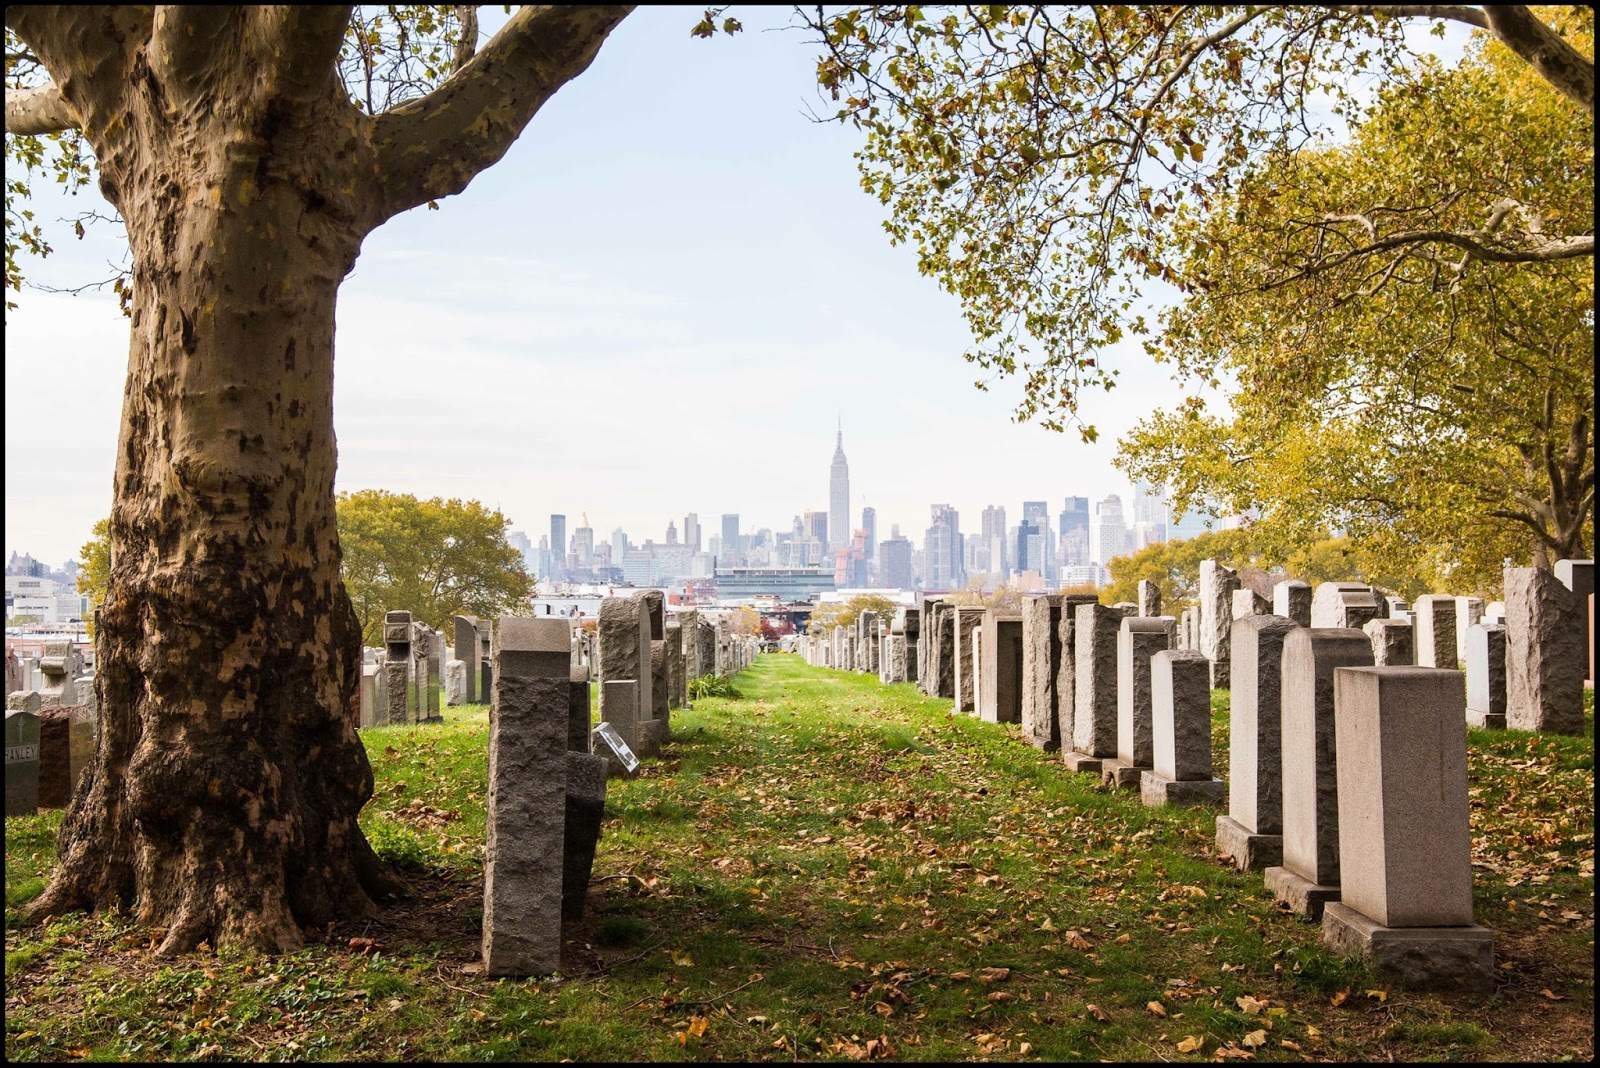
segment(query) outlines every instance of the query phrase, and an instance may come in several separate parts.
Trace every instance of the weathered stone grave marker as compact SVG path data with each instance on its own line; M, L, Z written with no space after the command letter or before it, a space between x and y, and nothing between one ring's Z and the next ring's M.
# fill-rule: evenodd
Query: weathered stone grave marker
M1216 843L1219 854L1232 857L1239 870L1261 870L1282 864L1282 763L1281 717L1283 685L1283 649L1285 638L1299 626L1284 616L1278 614L1241 619L1233 630L1231 648L1234 675L1229 726L1229 812L1217 819Z
M1195 650L1169 650L1157 650L1150 659L1152 719L1152 768L1141 773L1140 785L1142 802L1151 807L1221 802L1223 795L1223 782L1212 775L1211 715L1208 661Z

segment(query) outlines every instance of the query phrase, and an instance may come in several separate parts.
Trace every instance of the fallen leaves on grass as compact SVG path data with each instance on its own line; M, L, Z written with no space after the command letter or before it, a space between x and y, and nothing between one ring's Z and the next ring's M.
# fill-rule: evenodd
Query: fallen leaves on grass
M1204 1044L1204 1040L1202 1036L1196 1035L1190 1035L1176 1042L1177 1048L1180 1052L1188 1053L1200 1050Z

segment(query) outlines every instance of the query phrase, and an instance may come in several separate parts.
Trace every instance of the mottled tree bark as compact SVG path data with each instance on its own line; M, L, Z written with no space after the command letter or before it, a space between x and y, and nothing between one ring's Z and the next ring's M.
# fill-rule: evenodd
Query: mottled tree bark
M7 127L79 126L95 149L104 195L124 216L133 255L133 322L110 527L111 576L96 633L97 683L101 720L95 761L81 778L58 835L60 863L46 892L26 910L35 919L75 909L134 905L139 922L166 930L162 952L188 950L203 941L281 951L302 944L304 928L370 915L376 898L400 889L361 834L356 816L373 791L372 771L352 723L361 666L359 625L341 581L334 493L333 366L336 294L368 231L420 197L453 193L502 154L545 98L586 67L626 9L525 10L452 81L447 113L425 110L428 130L380 129L348 102L333 65L350 9L276 7L66 8L7 9L6 21L41 57L55 85L7 106ZM493 93L472 92L472 66L495 74ZM397 178L383 163L384 151L406 159Z

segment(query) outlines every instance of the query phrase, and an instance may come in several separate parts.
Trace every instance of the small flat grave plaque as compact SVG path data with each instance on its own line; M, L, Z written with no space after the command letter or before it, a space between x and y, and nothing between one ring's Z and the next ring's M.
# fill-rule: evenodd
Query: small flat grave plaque
M630 774L634 773L639 766L639 760L624 740L608 722L602 722L594 729L593 734L605 742L611 754L624 768Z

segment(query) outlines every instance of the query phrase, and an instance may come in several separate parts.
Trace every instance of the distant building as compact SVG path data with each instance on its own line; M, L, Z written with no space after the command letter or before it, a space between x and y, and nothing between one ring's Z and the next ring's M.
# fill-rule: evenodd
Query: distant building
M1089 502L1086 497L1067 497L1064 501L1064 508L1059 517L1059 537L1057 557L1061 568L1085 565L1091 561L1090 528L1091 524Z
M924 550L924 588L930 590L950 590L960 588L965 582L964 555L964 544L959 527L959 516L956 510L946 504L931 505L932 523L925 533Z
M816 568L726 568L718 567L715 572L717 600L740 599L762 595L774 596L785 602L806 600L815 601L821 594L835 589L833 569Z
M1128 544L1127 530L1120 496L1111 494L1096 505L1096 516L1093 532L1092 559L1094 563L1105 565L1111 560L1126 553Z
M725 566L737 566L743 563L740 555L739 514L722 514L720 542L721 554L720 565Z
M566 518L564 514L550 514L549 548L552 556L552 566L546 574L553 579L559 580L564 577L565 561L568 550L568 543L566 533Z
M692 552L697 553L702 552L701 537L701 530L696 513L688 513L685 517L683 535L684 543L689 546Z
M1005 507L991 505L984 508L981 517L981 543L987 550L987 562L984 569L1003 575L1012 567L1011 555L1006 548L1008 534Z
M848 464L842 448L842 421L836 439L836 449L831 462L830 473L829 512L832 535L831 548L843 548L849 545L851 529L849 522L849 483Z
M882 586L892 589L912 590L916 587L913 565L913 549L911 541L901 536L897 526L892 529L892 536L879 545L879 559Z
M866 537L865 544L866 559L870 565L876 555L876 513L875 508L868 506L863 508L861 525L859 529L865 532Z

